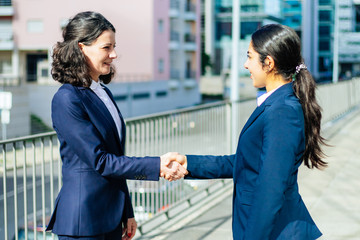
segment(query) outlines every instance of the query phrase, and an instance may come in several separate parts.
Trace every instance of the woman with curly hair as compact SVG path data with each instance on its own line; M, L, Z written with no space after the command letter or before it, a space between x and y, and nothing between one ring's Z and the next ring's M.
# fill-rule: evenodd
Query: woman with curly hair
M63 31L63 42L58 42L54 48L53 54L52 75L55 80L63 84L54 96L52 102L52 116L53 126L60 142L60 152L63 163L62 169L63 185L55 203L55 208L47 228L58 235L60 240L71 239L93 240L118 239L131 239L135 234L137 225L135 221L126 179L151 180L158 180L160 175L170 180L185 176L186 170L176 162L169 162L172 158L176 157L176 153L169 153L159 157L132 157L124 156L125 148L125 123L109 89L102 85L109 83L114 75L113 61L117 56L115 49L115 27L99 13L91 12L81 12L71 19Z

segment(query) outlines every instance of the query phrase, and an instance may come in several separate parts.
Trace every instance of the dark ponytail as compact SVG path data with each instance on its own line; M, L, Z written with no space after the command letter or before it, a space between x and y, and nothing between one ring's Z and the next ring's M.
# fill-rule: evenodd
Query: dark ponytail
M303 157L304 163L307 167L312 168L314 167L319 168L327 166L326 162L322 160L324 154L321 148L321 145L325 145L325 139L320 135L322 114L321 113L321 108L317 102L315 94L316 86L315 82L311 74L307 69L303 69L295 76L295 80L293 84L293 88L296 95L300 101L304 113L305 127L306 144L304 153Z
M271 24L262 27L252 35L252 45L254 49L260 56L260 61L265 67L265 60L267 56L271 56L274 60L277 74L281 75L285 79L294 80L293 87L295 94L301 103L304 115L305 125L305 150L303 156L304 164L310 168L321 168L327 166L326 162L321 159L325 156L320 146L325 144L325 139L320 135L321 127L321 108L317 102L315 94L316 86L315 82L309 71L305 68L297 69L303 62L301 54L301 47L300 40L295 31L288 27L278 24Z

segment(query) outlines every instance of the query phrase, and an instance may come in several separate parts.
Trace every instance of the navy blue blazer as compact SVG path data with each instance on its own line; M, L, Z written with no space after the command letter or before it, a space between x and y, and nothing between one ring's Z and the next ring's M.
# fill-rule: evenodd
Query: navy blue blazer
M320 237L321 233L313 221L299 193L297 180L298 169L302 162L302 157L305 147L304 120L302 108L292 89L292 82L282 86L266 99L252 114L243 128L239 138L236 154L227 156L201 156L191 155L187 156L189 177L196 178L233 178L234 183L233 200L233 239L238 240L258 240L277 239L308 240Z
M118 108L121 124L121 135L119 136L114 120L103 102L90 88L76 87L69 84L63 84L52 99L52 116L53 126L60 142L60 152L63 163L62 170L63 185L55 203L55 208L47 228L58 235L83 236L90 236L102 234L112 231L121 223L134 216L126 179L159 180L160 157L147 157L141 158L124 156L125 150L125 124ZM117 108L112 95L108 88L104 88Z

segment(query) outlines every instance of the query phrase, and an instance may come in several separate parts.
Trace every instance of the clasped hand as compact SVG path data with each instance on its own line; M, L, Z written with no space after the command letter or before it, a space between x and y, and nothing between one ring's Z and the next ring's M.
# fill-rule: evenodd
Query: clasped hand
M184 177L184 176L188 174L188 171L186 170L187 164L186 160L186 156L180 154L175 152L168 152L160 157L161 162L160 171L160 177L164 177L165 179L170 181L177 180Z

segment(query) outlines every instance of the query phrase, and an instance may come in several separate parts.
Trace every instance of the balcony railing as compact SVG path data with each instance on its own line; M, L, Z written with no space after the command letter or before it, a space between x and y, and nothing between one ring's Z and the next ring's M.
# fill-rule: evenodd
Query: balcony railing
M185 12L190 12L195 13L196 11L196 6L192 3L186 3L185 6Z
M185 33L184 38L184 42L187 43L195 43L196 39L196 36L190 33Z
M180 71L177 69L170 69L170 79L180 79Z
M189 69L185 71L185 78L188 79L196 79L196 71Z
M178 32L172 31L170 33L170 41L179 42L180 40L180 34Z
M61 160L59 154L59 144L55 132L48 133L8 140L0 141L0 178L2 182L0 186L0 240L19 239L19 232L28 236L35 235L33 239L45 239L47 233L42 232L54 207L54 200L62 185L61 176ZM230 154L230 140L233 134L238 137L239 132L232 132L230 128L231 108L239 108L239 130L257 105L254 100L231 104L226 102L216 103L141 117L126 120L127 135L126 140L126 153L130 156L157 156L169 151L175 151L188 154L204 154L219 155ZM136 218L140 224L144 221L157 215L176 205L200 189L221 180L201 181L194 181L182 180L170 183L164 180L158 182L136 181L128 181ZM360 78L333 84L319 85L317 93L320 104L323 109L323 119L325 123L330 121L360 104Z
M179 0L170 0L170 9L179 10L179 6L180 6Z

